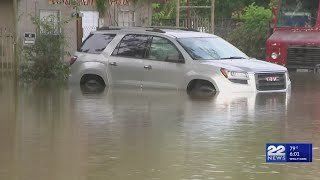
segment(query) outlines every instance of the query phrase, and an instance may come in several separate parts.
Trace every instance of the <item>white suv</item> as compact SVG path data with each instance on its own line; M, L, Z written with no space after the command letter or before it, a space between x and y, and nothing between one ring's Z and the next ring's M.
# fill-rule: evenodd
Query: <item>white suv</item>
M94 32L84 41L82 46L70 60L71 68L70 81L88 88L93 87L116 86L123 85L130 86L176 89L184 89L190 92L197 90L232 92L246 91L257 92L284 92L290 89L291 84L286 67L250 58L238 49L226 41L221 38L211 34L203 33L188 29L170 29L156 28L152 27L146 28L110 28L106 27Z

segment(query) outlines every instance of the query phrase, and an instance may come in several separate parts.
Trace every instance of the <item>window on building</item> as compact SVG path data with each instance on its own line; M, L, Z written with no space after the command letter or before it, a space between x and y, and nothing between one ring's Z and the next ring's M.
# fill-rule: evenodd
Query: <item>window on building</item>
M41 26L40 27L40 33L43 34L60 34L61 30L60 29L60 11L58 10L40 10L40 19L42 22Z
M175 46L168 40L164 38L160 37L153 37L152 40L151 45L148 52L147 53L147 59L160 61L177 62L182 62L183 60L183 58L181 54Z
M149 36L145 35L126 35L121 41L120 43L113 53L113 55L125 57L139 58L143 58L145 54L148 42L148 40Z
M79 48L79 52L82 52L94 54L99 54L103 52L101 51L105 51L104 50L114 38L117 35L113 34L91 34L83 43L80 49Z

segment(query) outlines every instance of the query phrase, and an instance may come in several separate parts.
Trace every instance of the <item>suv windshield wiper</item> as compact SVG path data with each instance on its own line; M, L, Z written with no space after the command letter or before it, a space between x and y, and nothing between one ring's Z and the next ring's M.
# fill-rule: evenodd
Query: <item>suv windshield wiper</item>
M246 59L248 58L237 56L230 56L232 57L221 58L219 58L224 60L227 59Z

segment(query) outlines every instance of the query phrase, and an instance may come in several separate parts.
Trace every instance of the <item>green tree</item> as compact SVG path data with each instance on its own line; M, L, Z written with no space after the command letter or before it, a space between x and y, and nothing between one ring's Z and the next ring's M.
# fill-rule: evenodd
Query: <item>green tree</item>
M96 8L99 13L100 17L103 17L105 14L107 9L108 3L106 0L96 0Z
M268 37L269 31L269 24L271 19L272 13L270 8L266 8L258 6L254 4L252 4L245 8L244 13L240 18L242 24L236 29L235 29L227 39L233 44L239 48L250 56L260 58L260 59L265 57L264 52L265 43Z
M158 21L162 19L174 19L176 15L176 1L174 0L170 0L163 4L156 3L152 4L153 12L153 21Z

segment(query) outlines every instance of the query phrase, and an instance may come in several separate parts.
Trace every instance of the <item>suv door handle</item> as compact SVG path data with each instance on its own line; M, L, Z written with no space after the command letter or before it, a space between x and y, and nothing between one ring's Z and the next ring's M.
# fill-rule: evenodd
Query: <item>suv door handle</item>
M145 69L150 69L151 71L152 67L151 65L144 66Z
M117 63L115 62L110 62L109 64L113 66L117 66Z

